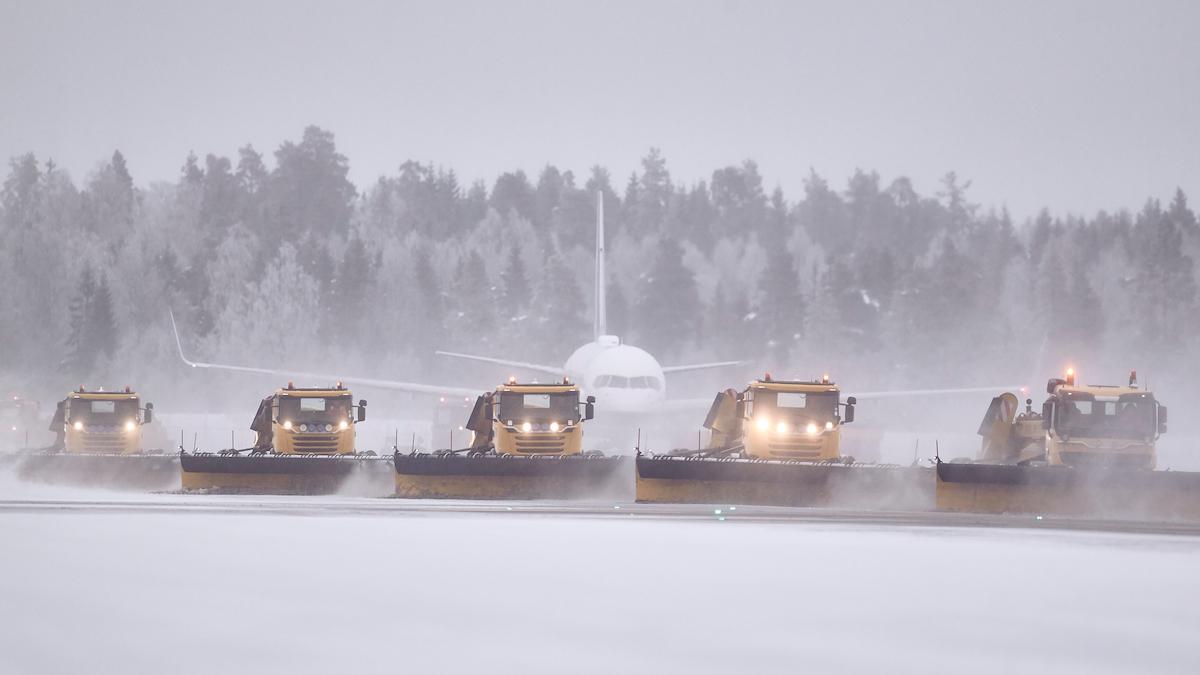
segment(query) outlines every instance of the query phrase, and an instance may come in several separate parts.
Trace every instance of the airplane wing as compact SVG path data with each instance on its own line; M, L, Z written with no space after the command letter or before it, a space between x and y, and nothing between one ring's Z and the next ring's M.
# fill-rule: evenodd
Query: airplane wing
M437 351L436 354L449 357L520 368L562 376L566 373L561 367L550 366L519 361L510 360L444 351Z
M1007 386L943 389L902 390L857 393L843 389L843 401L846 395L855 396L859 401L864 400L907 396L910 397L947 395L977 393L989 393L995 396L998 392L1013 391L1025 391L1022 385ZM661 409L666 412L704 410L712 405L712 398L696 398L692 399L668 399L661 404Z
M858 393L844 389L843 394L855 396L858 400L903 397L932 396L977 393L990 393L994 395L1000 392L1011 391L1025 391L1025 385L1009 385L1005 386L937 389L905 390L899 390Z
M473 389L388 380L313 373L301 371L271 369L246 366L199 362L190 360L185 356L173 314L169 311L173 330L180 358L184 363L193 368L213 369L247 373L273 375L330 383L341 381L346 383L381 389L397 390L421 394L473 397L479 395L483 389Z
M671 366L662 368L662 372L666 374L706 369L740 365L743 361L726 361L724 362L716 362Z

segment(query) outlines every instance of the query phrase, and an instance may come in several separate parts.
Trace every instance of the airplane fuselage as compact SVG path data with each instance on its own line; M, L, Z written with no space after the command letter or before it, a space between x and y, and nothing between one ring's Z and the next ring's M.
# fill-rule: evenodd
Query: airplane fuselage
M666 400L666 382L662 367L654 357L642 349L621 343L617 336L603 335L596 340L579 347L566 362L563 369L567 376L580 385L586 394L596 396L600 409L617 413L645 413Z

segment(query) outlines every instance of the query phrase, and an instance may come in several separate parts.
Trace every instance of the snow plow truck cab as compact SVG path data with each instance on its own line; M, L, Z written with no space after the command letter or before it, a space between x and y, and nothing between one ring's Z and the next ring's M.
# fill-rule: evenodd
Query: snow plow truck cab
M477 398L464 428L473 432L470 447L425 453L395 454L396 496L419 498L493 499L559 499L597 497L627 490L629 459L583 450L584 423L595 416L595 397L582 399L579 387L568 380L553 384L519 383L514 378Z
M153 421L153 403L147 403L142 408L139 396L128 387L118 392L88 391L82 386L58 403L49 429L57 435L56 446L67 453L139 454L143 451L141 427Z
M251 430L255 432L255 445L249 448L231 448L212 452L180 453L182 487L187 490L264 494L326 494L342 490L352 475L367 478L357 483L364 495L386 494L387 470L385 462L373 452L359 453L356 449L356 425L366 420L366 400L360 400L355 405L351 392L340 383L332 387L299 388L290 382L262 400L251 423Z

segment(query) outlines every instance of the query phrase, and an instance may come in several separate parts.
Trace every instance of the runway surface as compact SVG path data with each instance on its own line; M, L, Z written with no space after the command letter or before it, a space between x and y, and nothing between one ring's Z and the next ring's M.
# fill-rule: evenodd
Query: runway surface
M501 503L326 497L276 497L126 493L25 484L0 477L0 599L0 672L279 673L489 672L494 673L732 672L1087 673L1198 672L1200 544L1195 527L918 513L880 513L728 506L674 506L607 503Z
M727 505L643 504L619 502L420 500L391 498L215 495L171 493L143 494L36 486L25 489L21 498L0 499L0 513L82 513L95 510L110 513L160 513L218 515L335 516L389 516L484 515L497 517L530 516L553 518L603 518L620 520L632 518L669 521L696 520L735 523L771 523L971 528L1010 528L1041 530L1069 530L1200 536L1200 523L1139 522L1030 515L995 515L925 512L896 512Z

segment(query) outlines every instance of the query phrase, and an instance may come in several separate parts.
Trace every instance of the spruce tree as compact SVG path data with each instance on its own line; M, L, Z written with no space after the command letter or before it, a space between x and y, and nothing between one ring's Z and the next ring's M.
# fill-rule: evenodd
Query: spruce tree
M635 310L636 331L641 343L653 353L668 355L678 354L685 344L695 338L698 330L701 306L693 273L683 263L683 248L673 239L663 239L658 246L658 255L642 286L641 295Z
M376 268L368 253L362 240L355 234L348 243L331 284L330 296L331 300L329 315L334 321L332 333L341 344L353 344L358 336L362 334L363 322L369 319L370 294Z
M80 377L91 375L102 357L110 359L115 355L119 337L113 307L113 294L108 285L108 275L101 275L98 283L89 263L79 275L79 282L67 310L70 314L70 330L67 335L66 349L67 357L64 361L64 370Z
M102 273L89 307L88 330L92 337L96 357L103 356L110 359L115 355L119 340L118 329L114 312L112 296L108 281L107 275Z
M793 346L803 331L805 304L793 258L787 248L782 246L772 249L768 257L767 265L760 280L760 302L759 316L768 348L768 357L780 367L786 364Z
M1182 232L1173 219L1164 214L1156 201L1150 201L1139 217L1133 233L1135 249L1135 302L1140 320L1139 326L1144 346L1153 351L1173 351L1183 344L1195 327L1196 285L1192 258L1184 253Z
M446 302L438 275L431 262L429 250L426 246L418 246L413 252L412 276L417 298L416 310L410 320L411 339L414 353L428 369L433 362L427 357L446 343L447 333L445 312Z
M66 358L63 362L63 369L69 374L84 377L90 374L95 364L95 350L94 334L90 331L93 314L92 308L96 293L96 282L94 273L90 265L85 265L80 274L75 293L68 306L69 316L69 330L66 343Z
M606 311L606 329L609 334L620 336L628 335L630 321L629 318L630 310L628 301L620 283L608 283L606 293L607 306Z
M457 310L452 319L453 335L460 344L476 344L488 342L496 327L495 314L494 290L488 277L483 259L476 250L460 260L454 279L454 299Z
M568 267L560 254L554 254L547 261L537 288L531 311L534 320L531 327L532 333L530 342L537 346L539 352L551 359L565 358L572 346L584 340L588 333L584 317L582 295L573 273Z
M530 298L530 287L523 260L520 251L517 246L513 246L510 250L506 266L501 275L501 279L503 286L503 309L506 315L502 319L511 320L521 315L528 307Z

